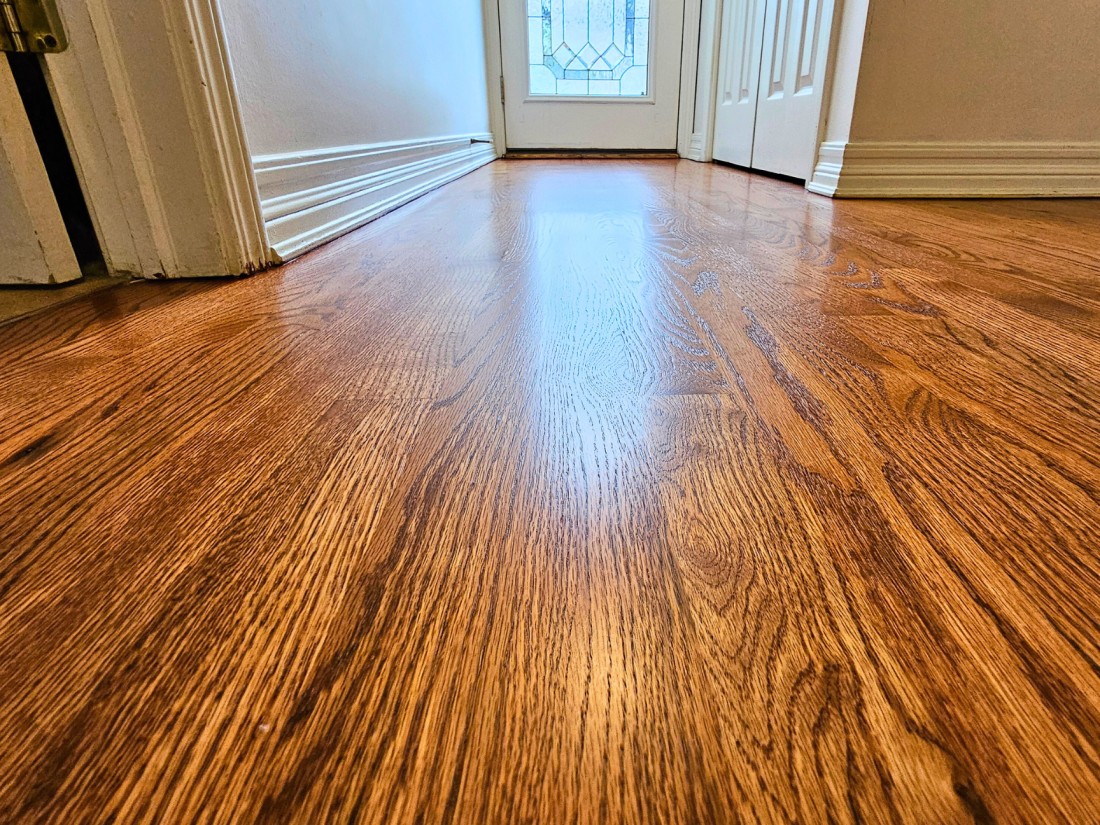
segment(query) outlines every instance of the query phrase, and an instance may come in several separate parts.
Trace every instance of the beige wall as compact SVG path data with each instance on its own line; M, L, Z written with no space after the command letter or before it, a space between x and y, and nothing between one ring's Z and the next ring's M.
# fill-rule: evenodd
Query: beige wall
M843 0L833 77L817 164L807 188L821 194L845 197L964 197L1099 196L1100 187L1100 0L1057 0L1041 3L1030 0Z
M923 141L963 142L1100 141L1100 0L871 0L850 138L860 141ZM863 0L848 3L857 7Z
M250 149L256 155L352 145L489 132L488 95L481 0L311 0L236 0L221 5Z

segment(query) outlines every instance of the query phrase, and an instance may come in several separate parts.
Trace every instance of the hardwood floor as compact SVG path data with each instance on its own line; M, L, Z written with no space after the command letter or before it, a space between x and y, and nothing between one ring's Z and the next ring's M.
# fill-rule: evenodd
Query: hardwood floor
M684 161L500 161L287 267L238 282L124 285L0 329L0 822L726 823L1098 823L1100 814L1100 209L1097 202L831 202L791 184Z

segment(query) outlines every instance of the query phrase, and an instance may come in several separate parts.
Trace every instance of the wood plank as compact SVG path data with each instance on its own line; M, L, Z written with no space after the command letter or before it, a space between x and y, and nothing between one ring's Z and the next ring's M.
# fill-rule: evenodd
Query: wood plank
M787 183L691 162L554 160L493 164L284 268L232 283L129 284L2 327L0 361L0 821L186 822L1100 822L1100 210L1088 202L884 203L823 200Z

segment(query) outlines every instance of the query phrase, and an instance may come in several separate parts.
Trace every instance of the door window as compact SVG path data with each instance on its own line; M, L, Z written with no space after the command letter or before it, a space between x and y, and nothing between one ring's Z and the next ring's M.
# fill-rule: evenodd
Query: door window
M532 96L605 97L646 97L649 92L650 0L526 0L528 21L529 91Z

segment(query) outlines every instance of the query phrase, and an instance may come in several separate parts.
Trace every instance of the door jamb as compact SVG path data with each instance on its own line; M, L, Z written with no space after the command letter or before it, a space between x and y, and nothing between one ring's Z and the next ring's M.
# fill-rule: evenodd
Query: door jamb
M489 110L490 129L494 139L494 147L498 157L503 157L507 148L502 52L499 9L498 0L482 0L486 50L486 64Z
M696 26L695 67L693 82L690 86L691 106L690 114L686 118L681 108L681 123L689 126L682 131L680 152L682 156L698 162L711 162L713 158L714 130L716 107L723 0L695 0L698 5L698 22Z
M714 112L717 77L717 55L716 40L719 29L721 0L686 0L685 9L678 149L681 157L702 162L710 161L712 157Z

